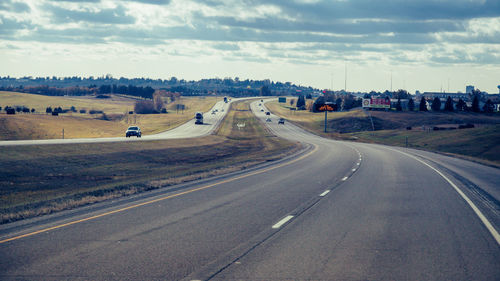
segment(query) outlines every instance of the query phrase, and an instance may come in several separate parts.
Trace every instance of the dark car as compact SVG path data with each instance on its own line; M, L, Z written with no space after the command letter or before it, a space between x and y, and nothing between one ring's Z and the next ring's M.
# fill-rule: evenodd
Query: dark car
M266 115L270 115L270 112L266 112Z
M126 137L135 136L137 136L139 139L141 136L141 131L139 127L135 126L131 126L127 129L126 133Z
M285 119L284 118L280 118L278 122L278 124L285 124Z

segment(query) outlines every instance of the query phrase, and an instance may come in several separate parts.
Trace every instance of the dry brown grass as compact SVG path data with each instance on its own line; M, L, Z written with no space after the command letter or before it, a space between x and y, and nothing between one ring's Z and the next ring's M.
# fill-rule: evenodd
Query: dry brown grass
M47 139L62 138L62 132L64 128L64 138L114 137L123 136L126 127L133 124L140 126L143 134L152 134L161 132L178 126L193 118L196 111L206 112L214 105L217 99L216 97L182 97L167 105L168 114L128 114L133 108L136 99L114 95L109 99L97 99L93 97L53 97L11 92L0 92L0 106L25 106L36 109L37 114L26 114L6 115L3 111L0 115L0 140L39 139ZM56 116L45 114L45 109L50 106L54 108L59 107L67 109L74 105L77 110L84 109L88 110L86 114L74 113L67 113ZM102 114L87 114L90 109L103 111L109 120L102 120ZM183 112L176 112L175 108L176 104L184 104L186 108Z
M241 110L230 110L223 123L223 127L218 134L202 138L177 140L116 143L25 146L21 147L0 147L0 169L0 222L6 222L41 215L163 187L184 182L239 170L281 158L297 150L300 146L270 135L248 109L248 104L238 104L234 107ZM238 130L234 122L246 122L245 130Z

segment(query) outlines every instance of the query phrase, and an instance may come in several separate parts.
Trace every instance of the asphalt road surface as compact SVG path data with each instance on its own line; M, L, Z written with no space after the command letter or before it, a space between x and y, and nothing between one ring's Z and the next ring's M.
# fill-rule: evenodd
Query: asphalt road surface
M171 139L190 138L195 138L209 135L219 124L227 112L232 101L225 103L223 101L219 101L213 106L211 110L203 114L204 118L204 124L200 125L195 124L194 115L193 119L176 128L161 133L150 135L145 135L143 134L141 138L134 137L126 138L125 136L121 137L99 138L60 139L36 140L26 140L4 141L0 141L0 146L19 145L59 144L82 143L94 143L113 142L134 141L157 140Z
M287 122L278 126L276 116L270 115L271 122L263 121L278 135L304 144L304 151L295 157L246 171L79 209L0 226L0 280L209 280L500 280L500 239L497 232L499 214L498 195L499 170L460 160L423 152L374 145L332 141L312 135ZM259 118L267 118L255 102L252 106Z

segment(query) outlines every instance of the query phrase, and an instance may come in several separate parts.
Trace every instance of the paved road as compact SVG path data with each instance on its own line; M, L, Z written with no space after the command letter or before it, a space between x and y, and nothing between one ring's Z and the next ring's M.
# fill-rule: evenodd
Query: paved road
M193 119L178 127L161 133L150 135L144 135L140 138L130 137L132 138L121 137L99 138L60 139L38 140L27 140L5 141L0 141L0 146L21 145L57 144L84 143L120 142L127 141L134 141L157 140L169 139L192 138L200 137L208 135L216 128L228 111L230 103L239 99L234 99L226 104L222 101L217 102L210 111L204 113L204 125L196 125L194 122L194 115ZM215 114L211 113L216 110Z
M498 170L430 154L375 145L340 142L323 139L305 132L289 123L278 125L276 116L271 116L271 122L266 122L274 132L291 140L303 142L307 149L297 158L245 172L194 183L50 216L0 226L0 280L22 279L35 280L65 279L98 280L194 280L199 279L236 280L498 280L500 276L500 244L471 207L454 188L467 189L463 182L455 179L453 170L464 169L475 175L472 165L482 176L470 177L463 173L469 183L482 187L500 180ZM473 197L471 202L483 207L480 197ZM256 114L265 119L263 112L257 109ZM479 179L487 175L492 179ZM493 224L493 234L498 225Z

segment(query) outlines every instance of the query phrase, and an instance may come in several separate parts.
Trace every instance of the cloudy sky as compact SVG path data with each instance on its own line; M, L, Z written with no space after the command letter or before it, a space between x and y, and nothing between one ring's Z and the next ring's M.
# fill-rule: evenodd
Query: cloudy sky
M44 0L0 0L0 76L102 76L108 74L118 77L144 77L168 79L173 76L188 80L206 78L238 77L242 79L268 79L321 88L343 89L346 85L348 91L390 90L392 76L392 88L425 91L465 91L465 86L470 84L490 93L497 93L500 82L500 0L251 0Z

